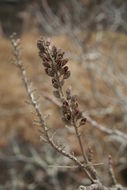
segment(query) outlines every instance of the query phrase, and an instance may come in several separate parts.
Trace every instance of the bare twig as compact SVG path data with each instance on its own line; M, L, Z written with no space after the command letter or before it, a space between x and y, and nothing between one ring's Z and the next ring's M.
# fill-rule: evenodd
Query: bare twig
M87 117L86 115L87 121L92 127L96 128L105 133L109 135L115 135L121 138L121 142L125 141L126 143L127 141L127 135L124 133L118 130L114 129L115 130L110 129L107 127L101 124L98 124L95 120L91 119L88 115Z

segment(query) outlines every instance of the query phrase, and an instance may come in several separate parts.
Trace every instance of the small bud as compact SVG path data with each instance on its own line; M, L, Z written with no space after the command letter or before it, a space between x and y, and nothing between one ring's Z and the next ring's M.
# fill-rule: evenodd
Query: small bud
M52 56L54 57L55 60L57 56L57 49L54 45L52 48L52 54L53 52Z
M50 39L47 39L49 40L45 42L45 44L48 48L50 45Z
M82 117L82 112L80 111L75 115L77 116L75 116L77 120L81 119Z
M61 75L65 75L66 74L68 70L68 66L66 66L62 68L60 72Z
M80 121L79 126L85 125L86 123L86 118L82 118Z
M63 78L65 79L68 79L70 76L70 71L68 71L64 74Z
M73 95L71 99L71 102L74 103L77 101L77 96L75 95Z
M66 96L67 100L70 100L71 98L71 89L69 88L67 88L66 92Z
M51 68L50 64L47 62L45 62L43 61L44 68L45 67Z
M59 85L56 83L55 84L54 82L53 87L57 89L59 88Z
M69 106L67 101L63 101L63 106L67 107L68 106Z
M55 90L57 91L53 91L53 93L56 98L60 98L60 96L59 91Z
M72 120L71 119L71 115L68 113L66 114L65 115L65 119L68 121Z
M59 86L56 79L53 78L52 81L53 87L57 89L59 88Z
M63 68L65 74L68 70L68 66L66 66L64 67Z
M37 42L37 46L41 53L45 52L44 43L44 41L42 40L38 40ZM39 55L40 55L40 54L39 53Z
M66 64L68 61L68 59L64 59L63 61L62 59L62 66L66 65Z
M43 56L43 61L45 62L49 62L50 60L50 58L48 56L44 55Z
M62 118L63 122L67 125L70 125L71 123L71 122L63 117Z
M45 70L46 74L50 76L51 77L55 76L54 75L54 73L52 69L50 68L46 68Z
M57 53L57 49L54 45L52 48L53 53L57 54L55 53Z
M57 70L60 70L62 67L61 61L58 61L56 66Z
M64 51L63 53L61 49L59 49L57 53L57 59L62 59L64 55Z

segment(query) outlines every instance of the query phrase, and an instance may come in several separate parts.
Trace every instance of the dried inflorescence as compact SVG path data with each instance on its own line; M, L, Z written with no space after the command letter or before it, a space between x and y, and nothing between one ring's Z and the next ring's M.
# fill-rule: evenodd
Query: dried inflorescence
M56 98L61 98L62 100L62 109L63 119L65 123L69 125L73 125L74 122L78 122L78 126L84 125L86 121L86 118L84 118L81 111L79 111L78 103L77 101L77 97L73 95L72 97L71 92L72 91L68 88L66 91L66 95L65 97L62 88L64 84L64 80L69 78L70 74L70 72L67 65L68 59L64 58L64 52L60 49L58 49L54 46L51 47L50 41L44 41L43 39L39 39L37 43L37 46L39 50L39 54L43 62L42 63L45 68L45 70L46 74L52 78L52 84L53 86L56 90L53 92Z
M63 96L62 87L64 84L64 80L70 77L70 72L67 65L66 67L66 65L68 61L68 59L64 58L64 52L60 49L58 49L54 46L51 47L50 42L51 41L44 41L43 39L39 39L37 43L37 46L39 50L39 55L42 59L43 62L42 63L45 68L45 70L46 74L52 78L52 84L55 89L54 94L57 98L61 98L59 97Z
M71 89L70 91L69 87L66 91L66 99L67 100L63 101L62 108L63 118L64 122L68 124L69 125L73 125L75 123L78 125L76 126L80 126L85 124L86 123L86 119L87 118L83 117L82 113L79 109L78 102L77 103L77 98L74 94L72 97L71 93Z

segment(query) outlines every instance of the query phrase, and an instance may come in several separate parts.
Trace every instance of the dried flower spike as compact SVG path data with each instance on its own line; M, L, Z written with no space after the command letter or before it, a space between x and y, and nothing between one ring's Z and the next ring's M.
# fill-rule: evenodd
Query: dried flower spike
M37 46L39 50L39 55L41 58L43 62L42 63L45 69L46 74L50 77L52 78L52 84L55 89L57 89L57 91L54 91L55 97L59 98L64 96L63 95L62 87L64 83L65 78L66 79L69 78L70 74L70 72L67 65L66 67L66 65L68 61L68 59L64 59L64 52L60 49L58 49L54 46L51 47L50 43L49 41L45 41L42 39L41 39L37 41Z

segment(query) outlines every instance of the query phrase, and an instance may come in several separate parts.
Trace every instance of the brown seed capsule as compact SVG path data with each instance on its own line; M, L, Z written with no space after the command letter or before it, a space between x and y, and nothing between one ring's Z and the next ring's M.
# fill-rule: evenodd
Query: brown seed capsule
M60 94L58 90L54 91L53 92L53 93L56 98L60 98Z
M54 82L53 87L57 89L59 88L59 85L56 83L55 84Z
M51 68L50 64L49 63L45 61L46 62L43 61L44 68L45 67Z
M62 117L63 122L67 125L70 125L71 123L71 121L66 119L64 118L66 117Z
M70 71L68 71L64 74L63 78L65 79L68 79L70 76Z
M52 49L52 55L54 58L55 60L57 56L57 50L55 46L53 46Z
M59 88L59 86L57 80L53 78L52 81L53 87L57 89Z
M71 103L72 101L73 103L77 101L77 96L75 95L73 95L71 99Z
M61 49L60 48L57 52L57 59L62 59L64 55L64 51L63 53Z
M71 92L70 88L67 88L66 92L66 96L67 100L70 100L71 98Z
M66 65L66 64L68 61L68 59L64 59L63 61L62 59L62 66Z
M60 70L62 67L61 61L58 61L56 66L57 70Z
M54 78L52 78L52 84L57 83L57 80Z
M43 55L43 61L45 62L49 62L51 60L45 55Z
M54 75L54 73L52 69L50 68L46 68L45 70L46 74L47 74L51 77L55 76Z
M80 121L79 126L84 125L85 125L86 121L86 118L82 118Z
M69 106L67 101L63 101L63 106Z
M65 115L65 119L68 121L72 120L71 119L71 115L68 113L66 114Z
M82 117L82 112L80 110L75 116L77 120L81 119Z
M57 49L54 45L52 48L53 53L57 54L55 53L57 53Z
M38 40L37 42L37 46L40 51L40 53L44 53L45 52L44 41L42 40Z
M66 66L64 67L63 68L65 74L68 70L68 66Z

